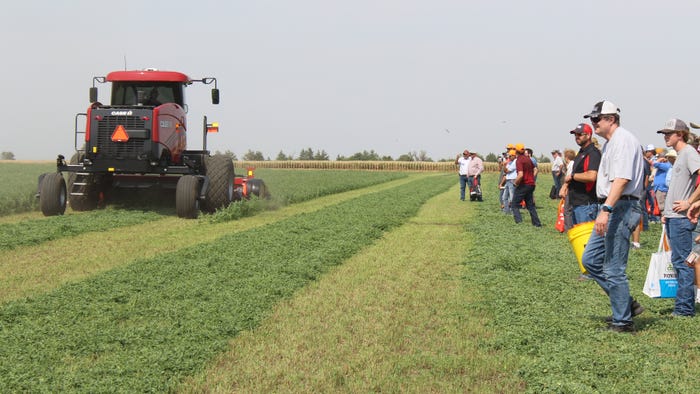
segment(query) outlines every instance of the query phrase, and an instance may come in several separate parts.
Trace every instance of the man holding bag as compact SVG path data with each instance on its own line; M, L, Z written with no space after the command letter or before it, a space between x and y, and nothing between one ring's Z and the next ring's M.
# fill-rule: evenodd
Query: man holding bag
M607 329L615 332L635 332L632 317L645 309L631 298L626 271L629 253L631 234L641 218L641 208L639 200L643 190L643 157L641 145L636 137L629 131L620 126L619 107L606 100L595 104L590 114L584 115L584 118L590 118L596 134L607 141L602 151L602 155L596 181L596 191L601 208L596 218L593 232L585 248L582 258L582 263L592 277L606 293L609 297L612 311L612 317Z
M700 193L700 188L696 189L696 175L700 173L700 156L696 150L686 142L689 136L689 128L681 119L670 119L658 133L663 135L667 147L673 148L677 153L677 158L672 168L672 176L662 213L662 218L670 244L672 264L677 274L678 285L673 316L693 317L695 313L695 270L684 263L692 249L693 241L693 231L696 226L687 216L691 201L695 201Z

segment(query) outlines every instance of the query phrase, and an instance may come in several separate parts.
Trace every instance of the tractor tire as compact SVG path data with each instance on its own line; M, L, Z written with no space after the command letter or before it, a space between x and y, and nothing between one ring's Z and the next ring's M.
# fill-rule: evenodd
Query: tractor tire
M65 211L67 194L66 191L66 183L61 173L47 173L43 178L40 187L40 200L39 202L42 213L46 216L50 216L63 215Z
M253 178L255 179L248 179L247 184L248 196L255 195L260 198L265 199L270 199L270 194L265 184L262 179Z
M200 187L199 178L192 175L183 175L178 181L176 187L176 211L179 218L196 219L199 213L199 199Z
M212 214L217 209L226 207L234 200L234 176L235 178L233 163L230 157L222 155L213 155L215 156L205 157L205 170L209 180L209 184L206 193L206 198L203 204L203 210Z
M99 194L97 189L96 178L95 174L83 174L71 172L68 177L68 182L67 189L69 192L68 198L69 204L74 211L86 211L93 210L97 207L99 199ZM75 153L71 158L69 164L77 164L81 162L84 157L84 154Z

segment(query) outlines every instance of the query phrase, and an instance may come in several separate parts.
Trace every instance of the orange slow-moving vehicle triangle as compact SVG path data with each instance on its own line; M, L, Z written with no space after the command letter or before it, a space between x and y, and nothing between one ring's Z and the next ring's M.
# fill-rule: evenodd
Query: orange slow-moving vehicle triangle
M118 125L115 129L110 139L114 142L126 142L130 139L123 125Z

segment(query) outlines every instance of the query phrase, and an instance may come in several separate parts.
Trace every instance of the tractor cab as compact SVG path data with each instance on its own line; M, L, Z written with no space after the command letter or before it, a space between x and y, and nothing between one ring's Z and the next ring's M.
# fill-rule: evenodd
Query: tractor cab
M173 103L185 108L184 88L194 82L210 83L215 80L211 78L194 81L183 73L171 71L161 71L153 69L131 71L117 71L109 73L106 77L93 77L93 85L90 89L90 103L98 102L98 92L94 82L104 83L112 82L111 101L110 106L157 106L167 103ZM212 102L218 105L218 89L214 88L212 92Z
M111 106L157 106L168 103L174 103L184 108L184 103L183 84L172 82L124 82L114 82L112 87Z

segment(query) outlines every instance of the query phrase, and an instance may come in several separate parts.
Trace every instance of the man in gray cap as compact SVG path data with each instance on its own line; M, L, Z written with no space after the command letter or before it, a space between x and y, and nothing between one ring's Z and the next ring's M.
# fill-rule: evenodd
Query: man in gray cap
M640 142L632 133L620 126L619 107L606 100L596 103L590 114L584 115L584 118L590 118L596 134L607 141L602 150L602 155L596 181L596 192L601 208L596 218L593 232L585 248L582 258L582 263L592 277L606 293L610 299L612 314L607 329L616 332L634 332L635 328L631 317L643 312L644 308L631 297L626 273L630 244L630 236L640 220L642 212L639 200L643 192L643 154Z
M687 216L691 202L700 197L700 189L695 187L696 174L700 174L700 156L694 148L687 144L690 129L681 119L670 119L658 133L663 135L667 147L673 148L677 153L677 157L673 167L672 175L662 213L662 221L665 226L671 249L671 258L673 266L677 273L678 285L673 315L691 317L695 316L695 269L685 264L685 260L692 250L693 242L693 231L696 226Z

